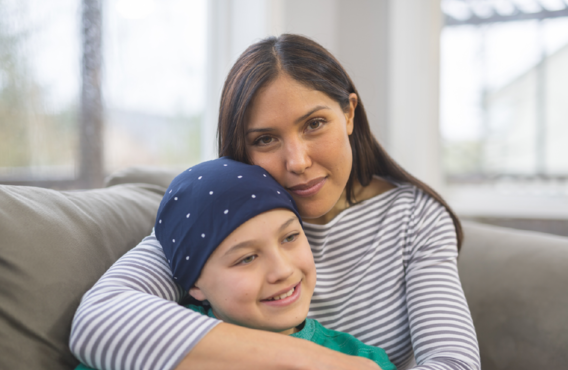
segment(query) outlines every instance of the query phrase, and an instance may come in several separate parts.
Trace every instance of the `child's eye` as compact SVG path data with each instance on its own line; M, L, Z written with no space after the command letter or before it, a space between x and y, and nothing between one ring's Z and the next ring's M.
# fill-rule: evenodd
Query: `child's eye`
M251 255L241 260L238 264L247 264L251 263L255 258L256 260L256 255Z
M295 234L293 234L285 238L284 241L286 243L292 242L297 239L298 233Z

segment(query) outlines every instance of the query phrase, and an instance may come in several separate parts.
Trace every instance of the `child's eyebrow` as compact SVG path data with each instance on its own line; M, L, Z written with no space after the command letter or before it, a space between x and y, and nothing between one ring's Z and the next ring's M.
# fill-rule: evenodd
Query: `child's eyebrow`
M279 229L279 232L283 231L284 229L290 225L293 221L297 219L294 215L293 217L292 217L281 225Z
M223 256L236 252L237 250L245 248L252 244L254 244L254 241L252 240L248 240L237 244L233 246L224 253Z
M224 256L225 256L238 250L241 249L245 248L254 243L254 240L246 240L235 245L228 249L223 255ZM293 216L281 225L278 231L279 232L281 232L287 228L290 224L294 222L297 218L296 216Z

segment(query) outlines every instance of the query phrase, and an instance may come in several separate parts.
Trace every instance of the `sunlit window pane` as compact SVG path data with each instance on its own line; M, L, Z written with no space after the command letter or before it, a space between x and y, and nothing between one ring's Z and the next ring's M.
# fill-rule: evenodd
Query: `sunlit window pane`
M140 0L107 0L104 10L104 34L103 45L104 67L103 92L106 110L105 149L105 162L107 171L138 164L169 166L188 166L199 161L199 128L203 113L205 50L206 4L204 0L172 0L162 1Z
M77 135L77 115L80 74L79 70L80 52L78 2L66 0L0 0L0 177L24 179L69 179L75 176Z
M521 8L508 13L498 7L511 1L484 1L485 10L473 7L471 2L448 0L441 3L452 6L444 11L452 17L451 24L443 29L441 43L441 126L444 145L444 158L446 173L450 179L489 179L508 175L526 177L568 177L568 9L563 4L553 18L548 18L537 0L535 10L525 14ZM449 8L456 15L450 15Z
M124 167L134 165L153 165L165 167L185 167L199 161L200 147L199 141L204 102L206 0L49 0L0 0L0 183L42 184L46 186L81 187L101 186L103 175ZM102 139L96 132L104 132ZM99 42L102 33L102 48Z

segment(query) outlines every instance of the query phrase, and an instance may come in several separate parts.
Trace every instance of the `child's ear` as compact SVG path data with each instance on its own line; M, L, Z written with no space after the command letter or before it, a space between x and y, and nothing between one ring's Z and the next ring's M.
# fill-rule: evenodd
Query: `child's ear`
M193 298L199 301L203 301L207 299L201 289L194 285L194 286L190 288L189 293Z

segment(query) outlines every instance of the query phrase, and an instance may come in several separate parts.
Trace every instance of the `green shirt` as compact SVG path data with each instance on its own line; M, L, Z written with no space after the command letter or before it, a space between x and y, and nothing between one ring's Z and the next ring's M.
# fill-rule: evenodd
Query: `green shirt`
M324 327L317 320L311 319L306 319L302 329L290 335L293 337L304 339L336 351L349 355L357 356L370 359L376 363L384 370L396 370L396 367L390 361L385 351L381 348L367 345L351 335L346 333L332 330ZM195 311L216 319L211 309L206 310L200 306L188 305L187 307Z
M365 344L350 334L332 330L324 327L317 321L313 319L306 319L302 329L290 335L293 337L304 339L328 348L345 354L367 358L375 362L384 370L396 370L396 367L390 361L386 353L383 349ZM216 319L211 309L205 310L205 308L200 306L189 305L185 307ZM81 364L74 370L93 370L87 366Z

